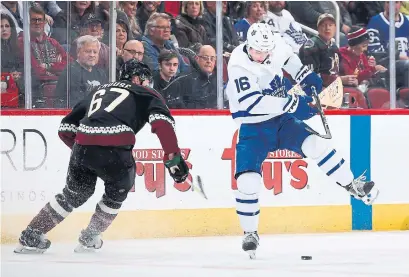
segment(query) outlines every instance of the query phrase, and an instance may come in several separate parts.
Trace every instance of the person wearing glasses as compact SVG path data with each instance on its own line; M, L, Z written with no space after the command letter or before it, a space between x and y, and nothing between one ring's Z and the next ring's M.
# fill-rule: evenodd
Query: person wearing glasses
M67 54L61 45L54 39L47 36L44 31L44 27L46 23L44 10L38 6L34 6L29 9L30 25L30 39L31 57L32 79L33 105L39 108L45 107L45 98L41 88L44 84L57 81L67 64ZM24 37L20 36L18 39L18 47L20 60L24 63Z
M145 54L144 56L145 51L142 42L141 42L137 40L130 40L125 43L121 53L121 55L118 55L117 60L117 67L116 65L117 73L117 80L119 77L120 70L119 70L124 63L132 59L136 59L137 61L142 62L145 64L151 63L151 60Z
M199 49L194 62L192 65L192 70L189 74L183 75L177 78L166 87L161 92L167 101L168 106L171 108L194 109L217 109L217 76L215 68L216 62L216 53L214 48L210 45L202 45Z
M149 19L146 24L146 28L142 41L145 51L145 55L147 55L152 61L147 65L154 71L159 69L158 58L161 50L173 50L177 52L179 57L179 72L183 73L189 71L190 69L189 65L185 62L179 52L178 52L170 39L171 35L171 27L170 16L164 13L154 13Z

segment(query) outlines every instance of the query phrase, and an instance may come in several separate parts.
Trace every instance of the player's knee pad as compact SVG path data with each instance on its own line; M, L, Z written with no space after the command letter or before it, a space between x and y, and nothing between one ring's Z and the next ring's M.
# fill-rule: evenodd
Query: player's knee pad
M304 141L302 145L302 150L305 156L314 160L319 158L332 150L330 146L329 140L321 138L315 135L309 135Z
M79 191L75 191L71 190L67 185L63 190L63 193L65 201L74 208L77 208L83 205L93 194L95 190L95 186L89 187L85 187L83 190Z
M237 179L237 184L238 192L239 192L246 195L258 195L260 191L262 179L260 174L255 172L247 172L240 174Z
M110 215L116 215L118 214L123 202L116 201L110 198L105 194L104 194L102 198L98 203L97 206L97 211L98 209L98 208L103 212Z

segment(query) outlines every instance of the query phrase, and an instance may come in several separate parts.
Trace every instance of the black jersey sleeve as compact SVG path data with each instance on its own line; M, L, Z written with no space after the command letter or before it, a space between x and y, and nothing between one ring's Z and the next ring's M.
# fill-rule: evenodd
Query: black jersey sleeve
M58 134L60 138L68 147L72 148L74 143L80 120L85 116L87 110L87 106L88 100L85 98L74 106L71 112L63 118L61 122L59 127Z
M149 96L146 103L146 116L147 122L152 126L151 131L157 135L160 142L165 153L164 161L168 159L168 155L172 153L178 153L180 152L175 131L175 121L170 112L163 97L156 91L152 89L145 88L145 96Z

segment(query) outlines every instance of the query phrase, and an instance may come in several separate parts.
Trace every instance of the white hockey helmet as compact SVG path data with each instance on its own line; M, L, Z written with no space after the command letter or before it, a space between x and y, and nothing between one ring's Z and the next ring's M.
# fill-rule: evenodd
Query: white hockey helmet
M255 23L250 26L250 27L247 33L247 42L246 42L248 46L258 51L265 52L269 52L273 51L276 45L273 31L269 25L265 23Z

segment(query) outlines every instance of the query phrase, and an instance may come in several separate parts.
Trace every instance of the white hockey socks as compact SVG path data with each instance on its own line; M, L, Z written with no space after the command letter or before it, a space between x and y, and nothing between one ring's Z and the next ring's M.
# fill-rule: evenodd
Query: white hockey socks
M311 136L307 137L302 146L302 150L305 155L309 158L315 161L317 164L325 174L333 179L340 185L344 187L348 185L352 182L354 178L350 168L349 164L334 148L330 147L328 141L312 134Z
M237 180L237 185L238 189L235 191L236 203L236 210L240 220L240 224L244 232L253 232L258 230L260 207L258 196L261 186L262 180L260 174L253 172L247 172L240 175Z

